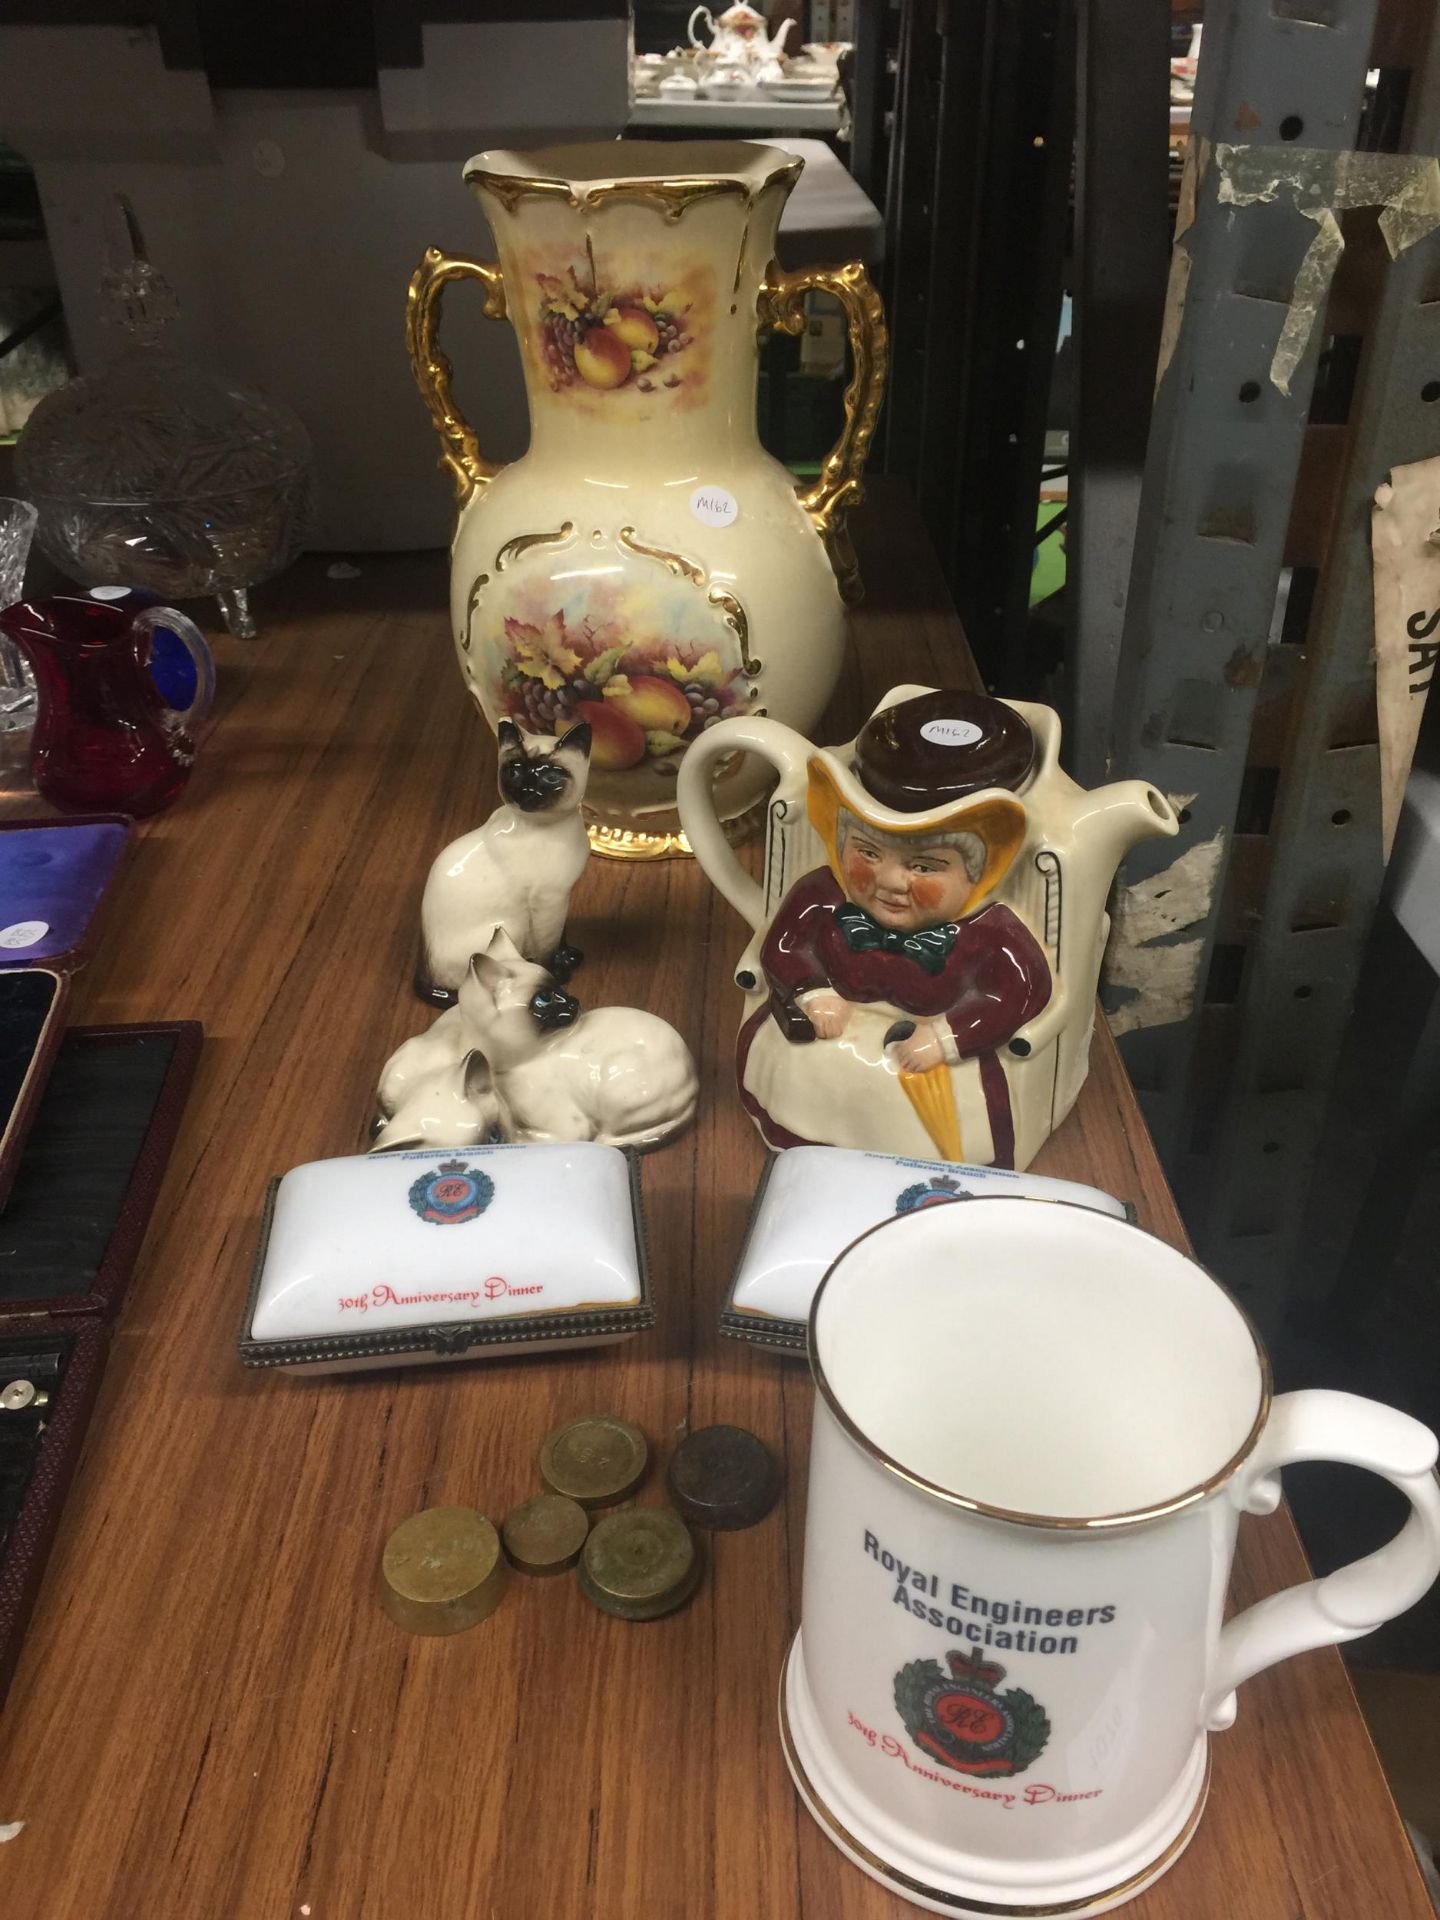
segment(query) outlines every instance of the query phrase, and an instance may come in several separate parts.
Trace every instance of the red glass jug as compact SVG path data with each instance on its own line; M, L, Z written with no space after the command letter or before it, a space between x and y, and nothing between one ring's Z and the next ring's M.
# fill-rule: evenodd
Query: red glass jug
M122 811L137 816L159 811L177 797L188 780L194 757L193 731L210 703L215 683L212 653L194 623L171 607L151 606L140 610L91 598L60 596L32 603L20 602L0 612L0 630L19 647L29 662L37 684L38 710L30 754L38 793L61 809ZM176 635L195 663L195 693L189 706L180 711L167 704L149 669L156 630Z

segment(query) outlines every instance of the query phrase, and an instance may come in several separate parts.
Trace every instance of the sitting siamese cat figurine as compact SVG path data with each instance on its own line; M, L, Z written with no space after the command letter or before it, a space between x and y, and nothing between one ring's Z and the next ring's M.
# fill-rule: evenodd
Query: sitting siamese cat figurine
M514 1142L583 1141L641 1149L659 1147L690 1124L697 1106L698 1080L694 1062L681 1036L666 1022L642 1009L609 1006L582 1013L568 995L558 994L544 969L525 959L502 927L472 959L460 990L459 1008L468 1045L478 1048L489 1064L493 1093L501 1106L506 1138Z
M420 996L436 1005L453 1006L474 954L486 951L496 928L504 928L520 954L564 982L583 957L564 940L570 895L585 866L590 848L581 809L589 772L591 728L576 723L560 737L528 734L507 718L498 725L498 782L502 802L482 826L449 844L436 858L427 877L422 904L422 956L415 983Z

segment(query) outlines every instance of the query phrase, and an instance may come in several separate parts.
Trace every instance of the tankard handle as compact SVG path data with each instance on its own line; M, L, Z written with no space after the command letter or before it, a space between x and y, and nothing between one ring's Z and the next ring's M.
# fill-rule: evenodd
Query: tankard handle
M888 364L888 337L881 298L861 263L852 262L840 268L810 267L787 272L773 262L760 291L759 313L762 325L798 336L805 324L803 297L809 290L824 292L837 299L844 310L854 370L844 398L845 419L840 438L823 463L817 480L798 488L800 501L823 540L844 599L853 604L863 596L858 567L846 526L846 512L863 500L862 474L884 394Z
M713 885L758 934L766 921L765 892L740 862L726 836L716 809L712 773L713 764L743 750L757 754L778 771L783 789L788 781L793 791L784 797L787 804L804 806L804 776L809 746L783 724L763 717L722 720L689 744L680 763L676 799L681 824L700 866Z
M1277 1396L1258 1445L1232 1481L1230 1497L1246 1511L1268 1514L1280 1503L1280 1467L1301 1461L1324 1460L1368 1468L1391 1481L1411 1501L1412 1513L1399 1533L1383 1547L1328 1574L1263 1599L1234 1617L1222 1630L1204 1718L1210 1731L1228 1727L1235 1717L1235 1690L1244 1680L1291 1654L1360 1637L1417 1603L1440 1574L1440 1484L1436 1478L1437 1439L1429 1429L1403 1412L1357 1396L1328 1390L1306 1390Z
M441 464L452 471L461 505L499 473L502 463L491 463L481 454L477 434L460 411L452 393L453 368L438 339L443 290L452 280L477 278L485 289L484 314L489 319L502 320L507 312L502 270L497 263L461 256L449 256L432 247L426 251L408 286L406 318L406 341L411 368L443 445Z

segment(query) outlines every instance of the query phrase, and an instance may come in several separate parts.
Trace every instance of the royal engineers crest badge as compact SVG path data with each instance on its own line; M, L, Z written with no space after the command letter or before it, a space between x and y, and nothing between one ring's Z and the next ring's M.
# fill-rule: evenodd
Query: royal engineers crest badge
M1024 1772L1045 1748L1051 1731L1047 1714L1024 1689L1011 1688L1001 1695L997 1690L1006 1670L974 1650L948 1652L948 1676L934 1658L910 1662L895 1676L895 1704L914 1743L948 1768L970 1775L1009 1776Z
M489 1206L495 1191L493 1180L481 1170L468 1167L459 1159L443 1161L432 1171L419 1177L409 1188L409 1205L421 1219L436 1224L455 1224L474 1219Z
M965 1191L961 1182L952 1176L937 1175L924 1182L918 1182L904 1189L897 1197L894 1211L899 1214L955 1200L962 1197Z

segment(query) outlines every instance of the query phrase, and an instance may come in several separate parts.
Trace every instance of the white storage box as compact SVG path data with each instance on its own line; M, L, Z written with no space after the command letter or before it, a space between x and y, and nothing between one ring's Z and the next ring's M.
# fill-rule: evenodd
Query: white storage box
M614 1342L655 1323L647 1272L636 1157L614 1147L576 1143L427 1150L319 1161L299 1166L271 1184L239 1347L245 1364L327 1371L458 1359L484 1348L512 1353Z
M825 1146L800 1146L770 1155L753 1204L742 1249L721 1316L721 1332L765 1345L803 1353L811 1301L827 1269L855 1238L891 1215L972 1195L1005 1194L1068 1202L1122 1218L1133 1217L1133 1209L1101 1190L1064 1180L994 1168L933 1162Z

